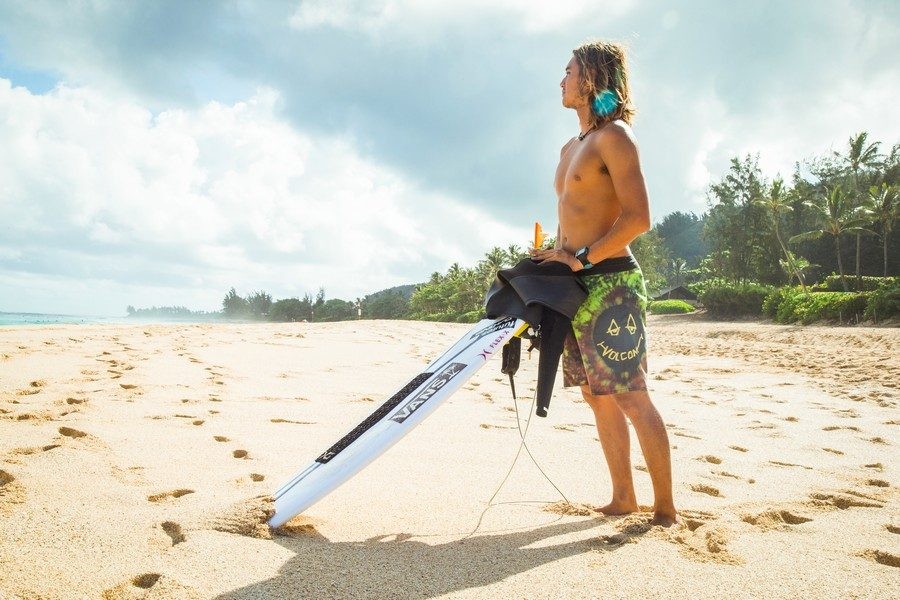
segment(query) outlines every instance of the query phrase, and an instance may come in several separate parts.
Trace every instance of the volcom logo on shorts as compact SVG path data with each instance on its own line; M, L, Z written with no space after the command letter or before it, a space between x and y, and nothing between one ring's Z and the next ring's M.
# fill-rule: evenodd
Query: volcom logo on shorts
M646 345L643 324L634 306L625 303L612 306L603 311L595 321L593 339L600 355L607 366L614 372L621 375L634 372L644 356Z

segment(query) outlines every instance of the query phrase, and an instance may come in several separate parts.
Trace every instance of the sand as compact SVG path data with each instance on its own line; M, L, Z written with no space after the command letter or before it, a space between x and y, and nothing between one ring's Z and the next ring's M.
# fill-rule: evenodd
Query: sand
M78 325L0 328L0 598L767 598L896 598L900 576L899 412L900 329L793 327L766 324L705 322L693 317L653 317L650 324L652 394L670 432L677 504L683 523L668 530L649 526L649 513L607 518L590 509L609 500L609 481L590 411L576 391L557 389L547 419L533 418L527 437L530 451L558 492L523 452L490 509L487 505L518 452L517 411L524 418L531 406L538 357L525 360L517 378L517 404L494 359L431 417L357 477L275 533L264 524L273 507L268 494L352 427L466 329L466 325L402 322L198 325ZM638 446L631 444L639 503L652 504L650 482Z

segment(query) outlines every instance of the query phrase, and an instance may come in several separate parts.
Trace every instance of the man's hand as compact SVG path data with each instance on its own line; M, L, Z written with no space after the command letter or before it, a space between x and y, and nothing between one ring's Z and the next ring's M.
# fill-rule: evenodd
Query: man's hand
M569 266L573 272L582 270L583 266L579 260L571 253L561 248L541 249L530 248L530 254L535 260L540 263L551 261L560 262Z

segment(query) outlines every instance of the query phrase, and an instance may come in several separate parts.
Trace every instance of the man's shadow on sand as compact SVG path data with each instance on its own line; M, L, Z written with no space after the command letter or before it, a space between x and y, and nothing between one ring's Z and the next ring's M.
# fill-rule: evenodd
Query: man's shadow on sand
M522 531L472 537L435 545L419 542L404 534L377 537L361 542L331 542L317 532L299 536L276 536L275 541L295 554L281 569L276 577L218 596L219 599L370 597L430 598L465 589L485 586L545 564L593 550L613 551L621 545L607 545L598 537L553 545L529 546L553 537L584 531L611 521L610 517L597 517L576 522L554 523Z

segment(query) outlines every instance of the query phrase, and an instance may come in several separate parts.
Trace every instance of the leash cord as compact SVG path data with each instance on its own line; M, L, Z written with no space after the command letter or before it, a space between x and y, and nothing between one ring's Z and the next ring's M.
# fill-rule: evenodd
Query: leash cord
M514 458L508 470L481 513L474 529L462 539L466 539L474 535L480 528L487 511L491 508L503 504L526 503L552 504L548 501L521 501L507 502L494 504L493 502L504 486L512 472L524 448L529 457L542 475L559 494L566 503L571 503L566 496L544 471L527 446L526 437L534 411L536 397L532 396L531 404L523 432L517 401L514 398L513 402L516 416L517 428L520 438L520 443Z

